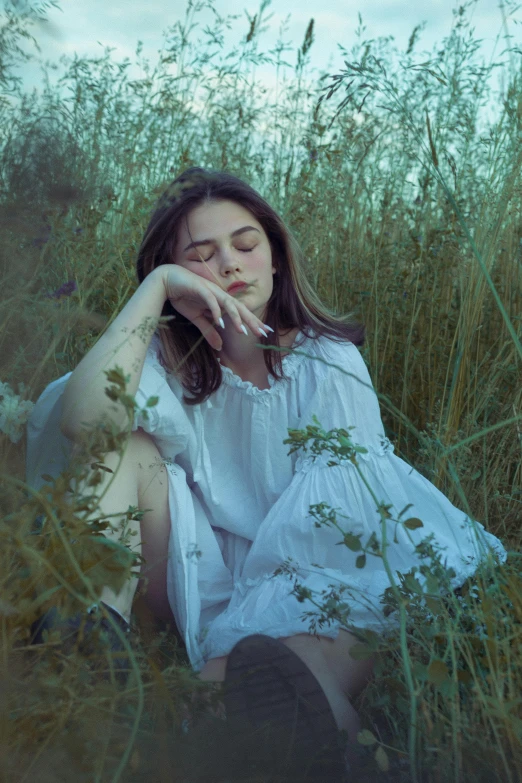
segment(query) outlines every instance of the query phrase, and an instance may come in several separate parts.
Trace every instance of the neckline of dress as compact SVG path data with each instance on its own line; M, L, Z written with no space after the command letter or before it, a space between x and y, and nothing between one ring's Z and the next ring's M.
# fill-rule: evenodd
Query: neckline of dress
M302 360L305 358L302 354L290 353L282 357L282 361L287 379L276 380L270 373L268 376L269 389L261 389L249 381L245 381L228 367L220 364L223 375L223 381L230 386L244 390L248 394L254 396L266 396L274 393L283 387L283 381L293 377ZM299 330L296 335L293 344L289 347L291 351L302 336L305 340L298 348L302 348L309 339Z

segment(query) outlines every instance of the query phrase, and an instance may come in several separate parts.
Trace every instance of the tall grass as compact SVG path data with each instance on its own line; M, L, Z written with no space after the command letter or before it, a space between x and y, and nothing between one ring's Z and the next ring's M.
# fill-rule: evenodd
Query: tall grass
M184 19L166 30L163 52L153 65L136 49L142 76L129 77L130 61L116 62L109 50L102 57L69 59L62 76L38 94L26 94L13 69L32 15L4 11L0 33L0 215L2 286L0 309L0 380L24 400L35 400L47 383L74 367L135 290L134 258L155 199L167 183L190 164L230 169L261 191L290 224L305 251L309 275L322 298L339 312L354 311L368 326L366 357L380 398L386 428L399 453L504 542L511 555L504 567L478 574L463 599L439 600L431 617L411 581L401 592L403 623L400 639L366 639L358 654L378 650L377 677L360 698L369 780L469 781L522 779L520 523L522 519L521 202L522 74L516 52L485 64L469 23L470 2L456 12L451 31L431 56L418 52L419 28L413 31L406 51L398 51L389 39L367 39L361 23L354 48L342 51L342 71L312 79L309 66L315 26L310 22L291 68L282 39L269 55L260 48L269 3L265 0L232 51L223 42L228 23L209 2L188 2ZM70 542L87 539L79 501L72 510L65 502L66 479L35 495L24 485L25 446L14 421L10 436L0 433L2 493L0 625L2 685L2 776L6 779L71 780L95 780L141 780L147 768L160 779L182 778L170 727L180 720L180 701L202 685L191 675L180 640L143 618L135 627L134 662L140 674L126 690L88 679L75 657L58 662L51 649L33 650L27 644L29 623L53 600L80 606L109 577L92 564L103 558L101 535L79 552ZM255 76L259 64L272 67L277 87L270 94ZM213 28L198 29L198 16L205 7L214 10ZM46 536L33 535L35 518L50 519ZM127 560L114 567L121 578L131 566ZM501 94L494 93L496 73L503 73Z

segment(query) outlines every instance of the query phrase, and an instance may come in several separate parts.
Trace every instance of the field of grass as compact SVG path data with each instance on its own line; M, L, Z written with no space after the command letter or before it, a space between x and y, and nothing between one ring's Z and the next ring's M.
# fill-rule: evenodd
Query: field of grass
M368 327L364 355L380 398L386 430L398 453L503 542L509 554L506 564L478 571L460 599L421 595L412 580L390 594L402 619L399 633L385 642L368 636L358 654L377 653L376 677L357 701L365 730L360 738L367 779L428 783L522 780L522 176L522 71L520 53L506 39L499 41L497 61L484 63L467 18L474 3L465 3L454 16L452 30L430 57L418 51L419 30L413 31L406 51L397 51L390 40L367 40L363 26L353 50L340 50L341 71L311 79L308 56L314 37L312 20L298 52L262 51L262 29L269 7L265 0L232 51L221 43L228 22L215 11L214 29L200 30L197 16L209 3L188 3L184 19L166 31L163 54L151 65L136 48L141 78L129 77L129 62L118 62L111 56L70 61L62 78L35 96L13 77L19 46L30 19L6 10L0 18L0 480L0 780L54 781L213 780L212 773L183 761L173 727L180 726L183 700L205 688L192 674L180 639L137 607L130 658L133 673L126 689L110 679L100 683L84 669L81 654L61 658L52 639L41 649L28 645L30 624L53 602L73 612L89 603L104 583L126 579L133 564L125 556L105 567L103 535L94 535L82 516L82 499L66 500L67 474L35 494L25 483L25 420L46 384L74 368L136 289L135 256L155 200L169 181L190 165L230 170L252 184L282 214L305 252L308 276L325 302L337 313L354 312ZM260 65L273 67L277 90L268 94L255 74ZM327 613L332 611L325 595L315 601Z

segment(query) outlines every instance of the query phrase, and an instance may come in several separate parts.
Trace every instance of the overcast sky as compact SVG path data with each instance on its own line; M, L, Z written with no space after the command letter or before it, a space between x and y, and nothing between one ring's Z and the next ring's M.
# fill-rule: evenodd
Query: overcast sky
M465 1L457 3L452 0L345 0L272 0L265 12L268 28L261 38L259 50L267 52L276 44L282 23L289 21L282 38L295 49L284 56L294 66L296 58L296 48L301 46L310 17L315 19L315 39L310 54L311 69L335 71L342 65L343 58L338 44L349 50L355 42L355 32L359 24L358 13L362 14L366 37L393 36L398 47L404 48L414 27L424 22L426 26L420 37L418 52L429 51L451 31L454 10ZM60 0L60 9L51 9L48 13L49 23L33 30L42 48L42 56L56 62L62 54L99 56L107 46L114 47L113 58L119 60L127 56L133 61L137 40L143 41L143 52L154 63L162 42L162 31L184 19L187 7L186 0ZM503 35L502 18L498 0L479 0L471 5L471 20L477 37L483 39L483 51L486 58L500 54L505 44L501 37L495 48L495 38ZM232 22L224 40L230 48L239 43L248 30L247 12L251 17L259 11L259 3L248 0L214 0L214 6L221 16L237 14L239 18ZM509 20L508 28L514 42L522 43L522 11ZM33 66L22 71L27 88L38 82L37 68ZM207 8L197 15L201 30L215 19L213 13ZM265 72L269 84L272 68L258 70L261 78ZM503 5L510 4L510 0L504 0Z

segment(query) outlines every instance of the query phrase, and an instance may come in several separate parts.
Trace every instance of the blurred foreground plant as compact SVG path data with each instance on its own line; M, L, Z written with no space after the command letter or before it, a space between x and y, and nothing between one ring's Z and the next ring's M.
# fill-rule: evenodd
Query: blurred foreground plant
M59 630L44 631L44 644L31 645L32 628L47 609L56 608L63 618L73 617L99 601L102 589L109 586L117 594L128 580L139 574L142 559L133 543L130 525L144 514L136 507L108 517L100 512L102 471L114 472L104 465L104 455L111 451L123 456L134 415L146 417L158 398L150 398L142 411L126 391L126 378L118 367L106 372L109 384L105 392L115 404L124 406L128 425L119 431L109 418L84 430L67 468L55 478L44 474L45 483L37 492L10 475L2 476L7 492L2 501L10 508L0 522L0 641L5 652L0 665L3 719L0 723L0 744L9 750L0 773L9 780L29 776L40 781L108 779L117 780L140 768L140 756L150 742L155 745L155 760L150 769L171 764L185 701L202 691L206 686L196 678L177 647L176 634L162 633L145 648L134 622L130 639L109 615L108 621L123 644L129 673L125 684L120 683L110 656L102 646L80 644L64 646ZM115 530L112 516L121 520Z

